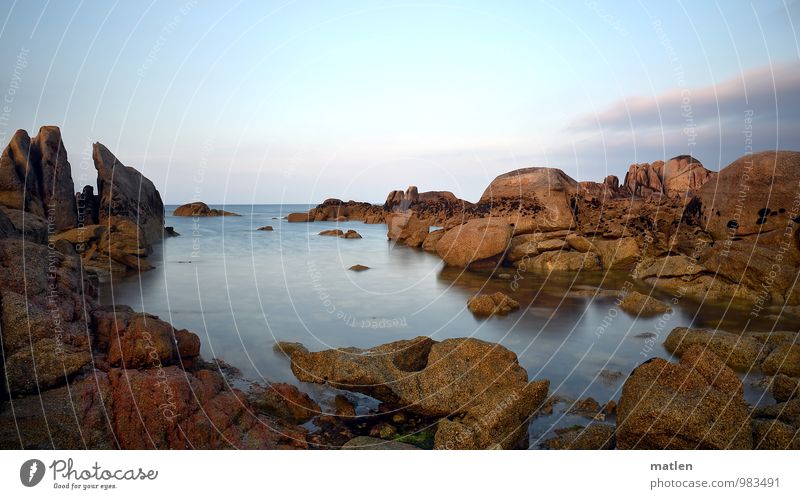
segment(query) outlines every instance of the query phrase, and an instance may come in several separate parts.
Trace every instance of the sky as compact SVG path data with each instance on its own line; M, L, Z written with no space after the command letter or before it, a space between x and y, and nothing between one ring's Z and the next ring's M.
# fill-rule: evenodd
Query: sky
M135 167L154 181L168 205L200 200L210 203L316 203L331 197L382 203L390 190L416 185L422 190L449 190L474 202L495 176L524 166L558 167L577 180L599 180L612 173L622 179L630 164L691 154L715 171L751 150L800 149L800 7L797 1L527 1L375 0L225 2L197 0L78 1L0 0L0 139L4 146L17 128L33 134L43 125L60 125L77 187L95 181L90 144L102 141L124 164Z

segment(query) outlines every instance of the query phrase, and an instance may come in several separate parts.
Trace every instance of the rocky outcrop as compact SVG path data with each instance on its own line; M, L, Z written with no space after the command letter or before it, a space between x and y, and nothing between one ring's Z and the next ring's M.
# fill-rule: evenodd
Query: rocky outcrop
M677 355L683 355L685 350L693 346L700 346L714 353L730 367L739 370L759 369L770 375L781 373L793 376L800 372L800 349L797 344L800 339L799 333L788 331L775 331L767 333L748 333L736 334L720 330L708 329L696 329L681 327L672 330L664 342L665 349Z
M651 164L649 163L631 164L625 176L623 185L632 195L641 197L653 195L661 195L664 191L660 172L664 164L662 161L657 161Z
M96 289L92 281L82 281L80 275L80 261L74 256L68 256L42 245L15 239L0 239L0 321L6 378L2 384L2 391L10 390L12 396L34 392L39 388L45 389L65 384L91 362L91 346L87 337L84 319L84 306L92 306L96 298Z
M3 395L0 399L0 448L130 449L307 448L305 429L298 427L273 397L271 412L255 404L259 394L232 388L245 385L223 362L207 363L200 358L200 340L194 333L176 328L152 315L137 313L128 307L98 307L95 276L75 254L59 248L66 239L54 241L48 246L19 238L15 227L12 236L0 238L0 339L4 355L0 360ZM287 386L279 387L284 400L306 400L304 394ZM139 232L139 227L125 218L112 224L112 228L126 223ZM5 218L0 217L0 227L6 227ZM106 231L106 226L97 225L95 230Z
M716 172L709 171L697 160L689 155L681 155L668 160L662 167L660 174L662 181L664 193L670 196L686 196L696 192L705 184L715 178Z
M670 306L663 302L651 296L640 293L636 291L629 291L619 303L619 308L633 315L644 317L666 313L672 310Z
M308 221L363 221L367 223L383 223L383 211L380 207L364 202L349 201L345 202L339 199L328 199L308 212ZM298 215L294 221L303 221Z
M682 359L678 365L659 358L653 358L636 368L625 383L617 410L616 444L618 449L751 449L753 444L748 408L739 390L719 381L721 379L729 380L736 377L719 359ZM714 356L709 352L702 352L703 357Z
M650 163L632 164L624 179L624 187L632 195L642 197L664 194L671 197L689 197L717 174L708 170L696 159L688 155L680 155L665 162L657 161Z
M58 234L51 239L55 243L66 243L74 252L80 256L84 266L94 271L105 281L109 275L124 275L133 272L148 270L154 267L145 259L152 251L152 247L146 243L146 239L140 227L127 218L113 219L107 219L105 224L80 227Z
M598 423L594 423L585 427L581 426L576 426L555 430L556 436L543 442L543 447L552 450L608 450L614 448L614 427L609 425Z
M497 292L492 294L478 295L473 297L468 300L468 309L474 314L480 316L505 315L519 308L519 303L501 292Z
M97 174L99 217L100 225L108 226L120 219L126 219L139 226L146 244L150 245L162 240L164 223L164 206L160 195L152 182L133 167L125 166L103 145L98 142L93 145L93 157Z
M578 190L578 183L559 169L539 167L534 167L516 170L496 177L485 190L476 206L470 212L505 218L515 226L514 234L525 234L536 230L549 231L571 228L574 224L574 216L572 200Z
M473 205L456 197L451 191L433 191L419 192L416 186L409 186L406 191L396 190L390 192L383 206L384 211L391 213L404 213L412 210L421 219L430 220L430 225L441 225L447 220L461 215L465 210Z
M436 250L439 256L450 266L465 267L475 262L495 257L502 256L507 248L512 235L512 227L506 220L489 218L471 220L462 225L452 228L443 234L436 245Z
M388 230L387 236L390 240L394 240L398 243L411 247L421 247L429 234L431 224L430 220L422 218L415 213L391 213L386 216L387 220Z
M25 211L50 221L54 231L63 231L77 226L77 211L70 165L67 158L67 153L62 141L59 128L54 126L45 126L40 129L38 134L32 140L24 130L17 130L0 158L0 204L11 209Z
M760 306L770 303L800 304L800 289L794 284L800 264L800 231L797 218L800 207L796 197L800 175L800 153L785 151L757 153L742 157L720 171L715 180L704 185L698 195L699 222L713 238L713 247L700 255L700 262L727 282L739 283L753 292L745 296Z
M754 449L783 450L800 450L800 399L794 399L773 405L756 409L754 413L753 426Z
M360 392L374 397L391 406L438 419L434 447L442 449L475 449L495 447L514 448L524 442L527 426L525 422L530 415L546 398L549 383L545 381L528 382L526 371L519 366L516 355L501 346L474 339L450 339L438 342L426 337L389 343L367 350L351 348L309 352L302 348L291 348L291 368L296 377L302 381L328 384L334 388Z
M210 208L206 203L197 201L191 203L185 204L178 207L173 211L173 216L188 217L209 217L232 216L241 216L239 214L219 209Z

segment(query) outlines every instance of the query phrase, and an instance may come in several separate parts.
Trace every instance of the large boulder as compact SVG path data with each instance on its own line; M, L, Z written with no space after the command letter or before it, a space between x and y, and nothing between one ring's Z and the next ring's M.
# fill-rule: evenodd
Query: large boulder
M440 239L436 245L436 250L439 256L450 266L465 267L474 262L503 254L507 248L512 235L512 228L505 220L499 219L488 218L470 220L464 224L448 230Z
M681 155L670 159L665 163L660 172L664 191L668 196L686 196L698 190L707 182L711 180L715 177L716 173L708 170L696 159L689 155Z
M760 360L766 353L764 346L751 336L745 335L740 335L720 330L702 329L695 329L683 327L673 328L664 342L664 347L671 353L681 356L688 349L693 346L699 346L710 350L729 366L735 369L748 370L758 366Z
M366 350L349 348L310 352L297 348L291 350L291 369L300 381L328 384L334 388L360 392L374 397L390 405L428 417L439 417L434 446L440 449L476 449L496 447L513 448L523 444L527 431L527 418L546 398L549 385L547 381L528 382L527 373L519 364L516 355L502 346L471 338L451 339L437 342L425 336L413 339L394 342Z
M748 298L760 307L769 303L794 305L800 303L800 288L794 284L800 264L800 230L797 226L797 180L800 176L800 152L786 151L767 151L744 156L721 170L715 179L703 185L698 194L700 221L716 243L701 255L700 262L727 281L740 284L753 292Z
M468 300L468 309L474 314L480 316L505 315L514 310L518 310L520 303L501 292L494 292L496 293L478 295L474 296Z
M0 205L13 209L25 211L49 220L54 231L61 231L77 226L77 213L71 169L58 126L43 126L32 140L24 130L17 130L0 158Z
M164 206L160 195L152 182L133 167L123 165L105 146L98 142L93 145L93 158L97 173L99 221L101 225L112 225L115 220L126 219L139 226L148 245L162 240L164 229Z
M389 220L389 239L394 239L397 243L406 245L412 247L420 247L428 236L431 224L429 220L420 218L416 213L411 213L406 218L405 214L391 214Z
M185 204L178 207L173 211L173 216L188 217L208 217L231 216L240 216L239 214L219 209L210 208L206 203L197 201L191 203Z
M131 369L156 368L183 362L190 362L199 355L200 341L196 334L184 330L178 331L168 323L150 314L136 313L128 307L101 307L92 312L92 316L95 333L95 345L101 352L107 352L107 362L112 366L120 366Z
M578 191L578 183L559 169L542 167L531 167L517 170L498 176L491 182L482 195L476 207L478 212L487 212L494 216L506 216L512 224L518 225L516 233L532 232L534 230L556 230L569 228L574 225L574 217L572 201L574 196Z
M617 412L616 442L619 449L751 449L753 444L750 425L749 410L739 389L718 383L720 371L728 379L735 375L719 361L698 361L694 359L674 364L658 357L647 361L636 368L624 384ZM714 369L700 368L710 366Z

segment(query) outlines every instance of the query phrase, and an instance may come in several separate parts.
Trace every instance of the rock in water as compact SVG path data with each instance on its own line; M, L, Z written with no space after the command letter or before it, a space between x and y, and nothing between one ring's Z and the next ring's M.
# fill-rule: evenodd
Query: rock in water
M516 355L502 346L471 338L453 339L436 342L425 337L394 342L366 350L350 348L311 352L295 347L290 350L292 371L300 381L330 384L334 388L360 392L424 416L439 417L435 439L435 449L484 449L499 445L504 448L516 448L523 443L527 434L527 418L546 398L549 385L547 380L528 382L527 373L518 363Z
M664 165L661 171L661 176L664 190L667 195L672 196L685 196L690 193L698 191L704 184L714 179L717 173L708 170L696 159L689 155L681 155L670 159Z
M474 262L503 254L507 249L512 233L511 227L506 220L489 219L473 219L462 225L450 229L442 236L436 246L437 253L449 266L465 267Z
M468 302L468 307L471 312L476 315L487 316L496 315L504 315L519 308L519 303L501 292L497 292L490 295L480 295L470 298Z
M113 219L127 219L140 227L148 245L162 240L164 223L164 206L160 195L153 183L134 168L123 165L105 146L98 142L93 145L93 157L98 176L99 219L101 225L109 225Z
M341 236L340 237L347 239L360 239L363 237L356 231L352 229L348 230Z
M500 175L493 180L483 193L477 206L479 211L485 211L494 216L503 216L516 225L515 233L519 234L535 230L550 231L571 228L574 224L574 215L571 201L578 189L578 183L558 168L533 167L520 169Z
M172 216L199 217L237 216L241 216L239 214L219 209L212 209L205 203L197 201L179 206L174 211Z
M370 267L364 265L358 264L357 264L350 267L349 270L359 272L364 271L370 269Z
M717 375L721 373L728 379L735 375L717 359L713 362L682 361L678 365L659 358L653 358L637 367L625 383L617 410L617 428L616 432L617 448L622 449L751 449L753 444L748 408L740 392L736 388L717 382ZM705 369L701 366L712 365L712 369ZM704 355L714 355L707 351Z
M70 164L67 159L67 153L62 141L59 128L54 126L44 126L32 140L24 130L17 130L0 158L0 204L9 208L29 212L48 220L56 232L77 227L77 210Z

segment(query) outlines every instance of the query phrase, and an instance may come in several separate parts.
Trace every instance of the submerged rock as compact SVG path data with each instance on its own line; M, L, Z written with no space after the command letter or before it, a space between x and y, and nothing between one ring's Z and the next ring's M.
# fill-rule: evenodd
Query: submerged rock
M466 267L474 262L503 254L508 246L512 233L511 227L506 221L491 219L470 220L464 224L448 230L440 239L436 245L436 251L448 266Z
M631 314L639 316L649 316L661 314L668 312L672 310L666 303L647 295L634 291L629 291L619 303L619 308Z

